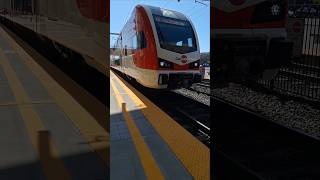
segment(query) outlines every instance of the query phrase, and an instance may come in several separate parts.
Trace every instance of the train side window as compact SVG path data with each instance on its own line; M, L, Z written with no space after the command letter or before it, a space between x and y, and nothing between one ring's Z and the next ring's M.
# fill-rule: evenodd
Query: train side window
M15 0L11 2L14 4L14 10L19 13L27 14L31 14L33 12L32 5L33 7L33 3L32 0Z
M176 46L182 46L183 42L184 41L180 41L176 43Z
M192 38L188 38L188 45L189 47L193 47L193 45Z
M126 57L127 55L127 45L125 45L125 50L124 48L125 54Z
M136 50L137 48L137 37L135 34L132 38L132 44L133 50Z
M138 49L141 49L146 48L147 44L144 32L142 31L138 33L138 38L137 36L138 44Z

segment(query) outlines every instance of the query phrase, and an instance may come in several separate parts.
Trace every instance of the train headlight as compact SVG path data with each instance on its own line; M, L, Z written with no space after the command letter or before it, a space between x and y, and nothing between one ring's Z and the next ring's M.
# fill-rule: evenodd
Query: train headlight
M272 4L271 11L272 15L276 16L280 14L280 6L276 4L274 4L273 6Z
M159 74L158 84L161 85L168 84L168 80L169 78L168 74Z
M200 60L198 60L196 61L193 62L189 64L191 65L189 65L190 69L198 69L200 64Z
M173 67L173 63L163 59L159 58L159 68L172 69Z

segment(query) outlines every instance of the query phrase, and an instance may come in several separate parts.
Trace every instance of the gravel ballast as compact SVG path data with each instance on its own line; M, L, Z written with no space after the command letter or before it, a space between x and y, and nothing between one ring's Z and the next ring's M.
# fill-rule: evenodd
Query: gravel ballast
M182 88L180 89L174 90L174 92L190 98L195 100L208 106L210 106L210 96L208 95L209 93L207 94L203 93L199 93L188 89Z
M314 137L320 140L320 110L315 108L308 104L291 100L289 101L282 101L276 96L255 91L242 85L238 84L230 84L229 87L218 89L213 89L212 92L213 96L219 97L224 99L232 103L239 105L252 111L257 112L271 120L275 122L304 133Z

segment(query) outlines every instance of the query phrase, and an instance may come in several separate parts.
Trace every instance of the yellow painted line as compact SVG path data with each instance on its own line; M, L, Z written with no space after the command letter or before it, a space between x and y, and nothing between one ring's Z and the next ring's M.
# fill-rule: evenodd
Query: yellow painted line
M179 125L179 124L142 94L121 78L116 75L111 71L110 73L110 77L116 80L128 94L137 106L145 106L145 108L141 108L142 112L152 125L158 133L164 140L182 163L193 177L194 179L199 180L210 180L210 149L202 143L186 130Z
M30 100L28 96L21 83L17 77L8 60L0 49L0 63L2 64L4 72L8 79L11 88L18 104L18 108L25 123L29 137L38 155L43 168L44 172L48 180L64 179L68 180L72 178L71 177L60 158L57 150L53 142L50 143L49 149L49 153L45 153L50 155L50 151L55 159L54 161L48 161L48 157L41 157L40 155L44 153L43 151L43 147L40 146L38 139L38 133L43 130L45 130L45 128L36 112L34 110L32 104L29 104Z
M22 58L24 62L32 72L33 72L43 85L50 95L61 108L67 116L78 129L88 144L100 157L106 165L109 164L109 154L108 150L109 146L109 134L105 130L77 101L70 95L46 72L35 62L31 56L27 53L0 27L0 31L3 35L8 41L14 49ZM106 112L106 121L108 116Z
M114 83L115 82L111 79L110 83L117 101L119 107L122 108L122 111L130 133L141 161L144 171L147 177L147 179L152 180L164 180L164 178L159 167L154 159L150 150L146 144L135 123L131 116L127 111L125 107L125 103Z
M146 105L136 96L131 96L126 89L127 94L126 92L126 94L130 95L131 99L133 99L137 106L142 109L142 108L146 108ZM114 80L119 81L119 80L115 74L111 71L109 71L113 73L109 73L111 74L111 78L113 78L110 80ZM120 86L121 84L123 88L128 88L124 86L120 83Z
M111 79L110 83L113 91L113 93L115 96L119 107L122 108L122 104L125 103L125 102L122 97L121 94L123 95L123 94L119 92L117 88L116 88L114 83L112 79Z

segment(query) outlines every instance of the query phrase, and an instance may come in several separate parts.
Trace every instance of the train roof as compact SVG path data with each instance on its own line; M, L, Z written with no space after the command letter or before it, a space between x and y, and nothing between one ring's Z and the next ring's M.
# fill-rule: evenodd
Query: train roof
M159 7L152 6L148 5L138 5L135 7L141 6L146 9L149 9L153 15L165 16L167 17L183 20L188 21L188 18L183 14L179 12L167 9L166 9Z

